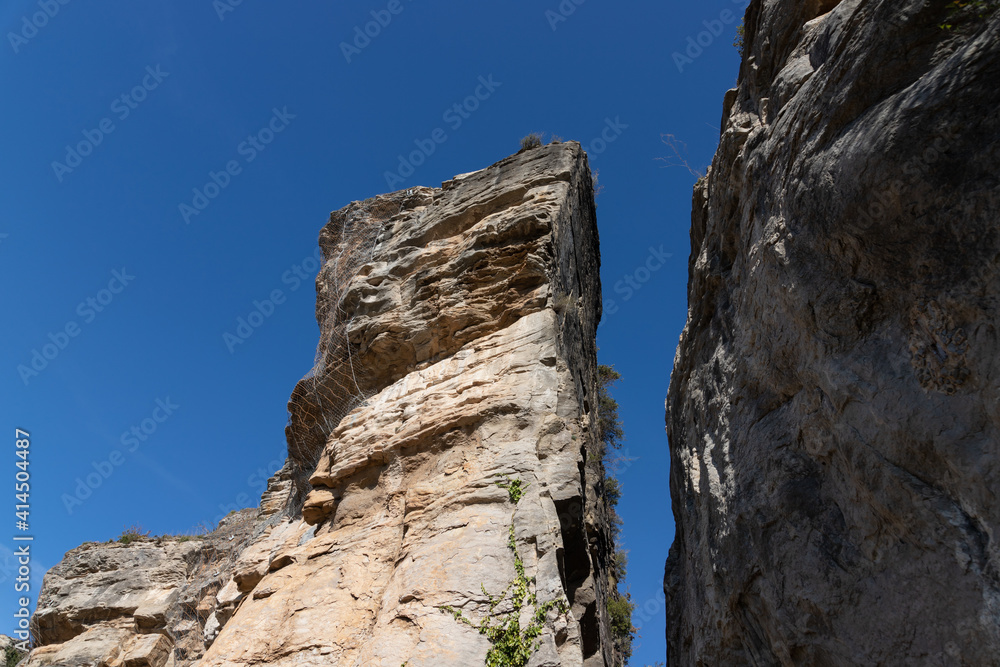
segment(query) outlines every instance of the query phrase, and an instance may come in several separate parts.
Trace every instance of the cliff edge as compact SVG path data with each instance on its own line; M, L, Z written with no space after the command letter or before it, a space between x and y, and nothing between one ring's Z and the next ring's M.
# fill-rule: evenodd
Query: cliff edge
M678 349L666 405L672 461L671 484L676 532L665 575L669 665L995 665L1000 654L1000 507L995 498L1000 475L1000 345L997 328L1000 291L1000 21L995 2L956 3L918 0L754 0L746 13L744 55L738 87L726 94L721 141L709 174L694 190L688 319Z
M288 461L271 481L259 509L239 512L204 539L87 545L72 552L48 574L34 620L39 643L28 665L95 663L110 666L360 665L469 667L508 645L529 649L531 666L607 666L617 663L606 615L607 596L614 593L597 421L596 327L600 317L599 251L591 175L584 151L573 141L525 150L481 171L457 176L439 188L418 187L351 204L333 214L319 236L324 262L317 280L317 315L321 336L314 368L296 387L289 404Z

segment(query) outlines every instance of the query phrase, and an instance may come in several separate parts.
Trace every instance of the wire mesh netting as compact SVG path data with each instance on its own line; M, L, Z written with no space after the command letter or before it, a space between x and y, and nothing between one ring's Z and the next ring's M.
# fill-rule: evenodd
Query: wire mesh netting
M313 472L330 434L347 414L365 402L375 391L364 368L357 360L357 349L347 337L354 312L345 303L345 297L362 267L373 260L375 248L384 234L388 233L389 221L402 211L409 191L402 191L354 203L332 214L320 237L324 263L317 280L317 318L320 328L320 337L313 368L296 386L288 403L289 419L286 431L293 487L290 510L297 513L309 489L308 478Z

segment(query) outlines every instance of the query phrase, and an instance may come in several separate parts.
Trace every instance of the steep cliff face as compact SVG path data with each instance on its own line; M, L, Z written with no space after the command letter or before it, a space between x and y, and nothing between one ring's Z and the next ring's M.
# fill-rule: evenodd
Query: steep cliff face
M695 187L688 319L678 350L666 406L672 458L671 485L677 533L666 568L670 665L995 665L1000 654L1000 575L998 553L1000 454L1000 342L998 336L1000 177L1000 22L995 3L970 3L953 15L948 2L916 0L755 0L747 10L745 55L737 88L726 95L721 143L708 177Z
M48 578L36 618L44 645L31 657L33 666L81 655L87 633L105 638L89 652L106 665L306 665L461 666L480 665L496 643L473 627L492 614L518 613L522 630L535 624L539 631L530 665L615 665L606 615L610 545L599 455L595 334L600 315L599 254L592 185L586 156L575 142L527 150L480 171L456 177L440 189L416 188L357 202L334 213L319 239L325 260L316 284L321 338L315 368L293 391L288 429L289 461L273 480L258 513L237 522L243 533L233 554L215 553L206 542L89 546L70 553ZM138 593L112 615L104 614L112 573L125 558L139 559ZM139 642L158 643L157 652L144 663L122 660ZM214 559L209 578L192 583L193 560L203 565L207 548ZM174 617L178 595L194 603L185 619ZM520 601L514 595L517 580L527 585ZM164 608L157 617L141 611L155 605Z

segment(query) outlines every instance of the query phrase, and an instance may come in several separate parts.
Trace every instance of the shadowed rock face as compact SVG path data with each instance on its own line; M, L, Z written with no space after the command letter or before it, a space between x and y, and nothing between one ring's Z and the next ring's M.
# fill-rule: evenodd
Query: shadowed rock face
M826 1L754 0L746 16L747 44L738 88L726 95L721 143L708 178L695 187L688 320L680 341L666 405L672 459L671 486L677 533L666 568L670 665L987 665L1000 660L1000 580L998 576L1000 361L997 326L1000 289L1000 16L975 17L975 8L949 21L946 2L860 0Z
M598 243L590 170L578 143L538 147L445 183L441 189L416 188L352 204L335 213L319 238L325 262L317 279L318 315L322 333L315 370L297 386L290 405L289 463L271 480L260 509L235 555L211 570L213 580L193 594L184 565L189 542L163 550L146 542L150 563L130 585L140 596L180 596L197 601L187 627L199 641L181 648L175 623L139 626L134 603L105 619L108 554L125 554L125 546L89 548L80 582L50 576L36 620L45 623L47 646L36 651L32 666L82 655L82 637L90 631L89 653L116 667L124 650L142 642L150 665L367 665L427 667L482 665L490 644L484 636L440 609L447 605L478 621L489 609L485 590L499 595L515 579L515 558L508 545L510 535L539 600L562 602L561 610L551 610L531 665L595 667L616 664L606 613L610 547L608 518L602 498L597 415L596 323L601 319ZM515 505L497 481L521 479L525 493ZM368 234L363 249L351 245L354 232ZM165 638L160 646L146 646L152 633ZM351 372L331 371L347 359Z

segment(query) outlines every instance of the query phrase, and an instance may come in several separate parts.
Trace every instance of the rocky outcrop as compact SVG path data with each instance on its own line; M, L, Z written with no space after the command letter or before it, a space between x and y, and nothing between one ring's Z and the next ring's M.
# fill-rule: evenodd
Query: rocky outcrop
M201 542L84 547L69 554L47 579L36 620L44 646L34 652L31 665L50 665L85 655L113 667L123 664L226 666L271 665L462 666L483 664L493 644L473 626L492 615L518 614L525 629L540 608L542 620L531 667L616 665L606 612L611 550L597 423L596 325L600 318L599 256L592 183L586 157L576 142L529 149L480 171L455 177L440 189L417 188L356 202L334 213L319 239L325 262L317 279L320 342L315 369L295 387L289 407L289 460L272 480L237 549L211 569L210 582L192 590L189 562L205 553ZM177 595L195 603L192 614L174 621ZM530 595L515 606L511 583L523 581ZM164 611L147 622L147 600L158 601ZM141 644L147 663L128 662ZM116 577L130 581L120 592ZM100 629L101 643L88 641Z
M667 423L672 455L671 486L677 533L666 572L669 665L987 665L1000 660L1000 506L996 501L1000 439L1000 341L998 337L1000 173L1000 25L995 2L953 3L912 0L754 0L747 11L745 52L738 88L726 95L721 142L709 175L695 187L688 319L678 350L667 401Z
M223 573L230 569L241 547L254 537L253 532L261 523L256 510L247 510L229 515L212 534L195 537L149 539L135 534L122 542L88 543L68 553L61 562L47 573L32 624L36 647L27 665L98 665L138 667L190 664L203 654L207 643L203 627L210 614L232 613L234 606L221 603L215 597L228 578Z

